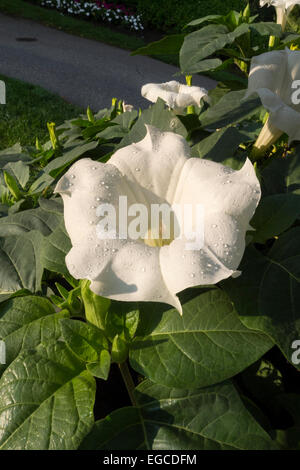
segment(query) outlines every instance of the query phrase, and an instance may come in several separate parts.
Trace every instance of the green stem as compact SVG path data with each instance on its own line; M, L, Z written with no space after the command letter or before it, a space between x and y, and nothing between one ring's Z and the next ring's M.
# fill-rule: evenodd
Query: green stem
M130 398L131 402L133 406L137 406L137 405L134 394L135 386L132 378L126 361L122 363L118 363L120 371Z

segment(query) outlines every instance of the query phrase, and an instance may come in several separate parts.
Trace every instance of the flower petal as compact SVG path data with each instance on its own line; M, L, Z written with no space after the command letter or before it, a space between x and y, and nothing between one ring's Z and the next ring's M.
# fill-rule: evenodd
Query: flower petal
M168 202L172 201L176 186L183 167L190 155L190 149L185 139L179 135L169 132L162 132L150 125L146 125L147 131L146 137L142 141L123 148L117 151L108 162L117 167L122 174L127 176L129 181L137 183L147 190L155 194Z
M113 299L123 301L145 301L160 302L169 304L181 311L180 301L175 294L170 292L161 273L160 264L160 248L151 248L139 242L132 242L124 245L118 252L116 256L112 258L110 262L100 275L92 279L91 288L96 294Z

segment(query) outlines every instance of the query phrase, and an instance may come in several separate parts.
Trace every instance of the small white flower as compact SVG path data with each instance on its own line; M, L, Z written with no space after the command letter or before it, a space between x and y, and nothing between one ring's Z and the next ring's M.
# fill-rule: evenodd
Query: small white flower
M276 140L280 136L280 132L285 133L289 136L289 142L296 140L300 140L300 104L296 104L293 99L294 88L293 83L300 79L300 51L292 51L286 48L285 50L271 51L252 58L246 98L255 92L259 95L264 107L268 110L270 114L268 122L264 130L265 133L261 142L261 146L268 146ZM269 136L266 133L267 127L271 132ZM274 139L272 139L272 133L274 134Z
M134 108L134 106L129 104L127 104L123 101L122 105L123 111L124 112L132 112Z
M90 279L92 291L99 295L121 301L146 301L163 302L174 306L182 313L182 308L176 293L192 286L214 284L236 274L245 249L245 235L261 195L260 188L253 166L248 159L241 170L236 171L217 163L198 158L190 158L190 148L184 138L171 132L164 133L148 125L146 137L141 141L118 150L106 164L95 162L88 158L81 159L70 168L57 184L56 191L61 194L64 202L64 217L66 229L71 239L72 248L66 257L66 264L71 274L77 279ZM176 237L165 240L158 240L154 243L145 236L139 239L122 238L98 239L96 227L98 219L95 207L108 202L114 205L118 213L120 196L127 197L128 205L141 204L151 207L155 204L165 203L171 207L176 204L182 207L200 205L204 208L204 249L186 250L186 238Z
M187 106L195 105L200 106L202 99L208 102L208 93L206 89L195 86L184 85L176 81L169 81L161 84L155 83L150 83L143 86L141 92L142 96L155 103L159 97L164 100L169 107L179 112L184 110Z

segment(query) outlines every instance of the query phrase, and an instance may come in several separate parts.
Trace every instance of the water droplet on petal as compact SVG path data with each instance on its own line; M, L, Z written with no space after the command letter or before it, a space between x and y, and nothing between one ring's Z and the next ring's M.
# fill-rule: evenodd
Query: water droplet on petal
M191 273L190 276L191 278L195 278L195 274L193 273Z
M140 168L135 168L135 171L138 172L140 171Z

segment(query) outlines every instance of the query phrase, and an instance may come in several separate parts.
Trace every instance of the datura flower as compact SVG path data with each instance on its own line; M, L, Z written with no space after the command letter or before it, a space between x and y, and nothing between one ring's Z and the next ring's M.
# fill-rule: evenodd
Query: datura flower
M260 0L260 6L262 7L266 5L275 7L277 16L277 24L281 24L283 30L285 29L288 15L296 4L300 4L300 0Z
M245 98L255 92L259 95L263 105L270 113L269 117L255 145L255 148L262 151L267 148L272 144L284 133L288 134L290 143L295 140L300 140L300 101L299 97L300 73L300 51L292 51L286 48L285 50L273 51L252 58L248 84L248 89Z
M141 90L142 96L148 100L155 103L159 97L164 100L168 106L178 112L182 111L189 106L200 106L202 100L209 102L208 91L204 88L194 86L190 86L182 84L176 81L169 81L161 84L155 83L150 83L143 86Z
M245 249L245 234L261 196L260 186L253 166L248 159L239 171L208 160L190 157L190 148L184 138L172 132L163 132L151 126L147 126L147 134L143 140L118 150L106 164L84 158L75 163L58 182L55 191L61 194L64 204L64 217L66 229L71 239L72 248L66 257L66 264L71 274L77 279L87 279L91 281L90 290L101 296L120 301L150 301L171 304L182 314L182 308L176 293L190 287L215 284L227 277L240 275L237 270ZM153 218L144 220L133 218L145 208L150 211L157 207L187 209L180 222L191 226L183 234L180 226L180 235L175 237L174 226L169 231L168 237L164 235L161 217L157 226L152 226ZM114 206L118 224L117 231L103 229L103 208L108 211ZM202 228L203 234L202 244L192 243L191 233L196 240ZM192 209L201 207L200 225ZM128 215L132 227L124 231L124 221ZM134 226L139 236L129 234Z

